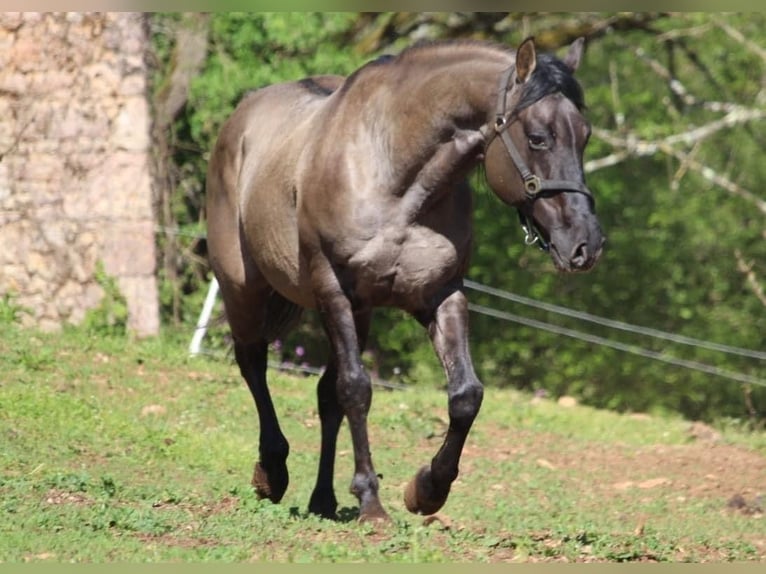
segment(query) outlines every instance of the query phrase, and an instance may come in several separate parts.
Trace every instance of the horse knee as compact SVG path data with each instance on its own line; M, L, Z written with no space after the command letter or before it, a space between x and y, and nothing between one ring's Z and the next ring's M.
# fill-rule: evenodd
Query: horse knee
M353 410L360 408L365 412L369 411L372 395L372 389L371 380L368 374L362 369L359 369L354 372L339 376L337 386L337 395L338 401L344 412L348 413Z

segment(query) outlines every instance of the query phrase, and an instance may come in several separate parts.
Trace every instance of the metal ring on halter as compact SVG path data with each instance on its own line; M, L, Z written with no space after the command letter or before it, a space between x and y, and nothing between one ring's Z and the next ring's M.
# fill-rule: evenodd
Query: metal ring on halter
M535 175L529 175L524 181L526 191L529 196L534 196L540 191L542 186L541 181L539 177Z
M523 229L525 233L524 244L530 246L535 244L539 240L539 236L537 233L531 232L529 228L525 225L522 225L522 229Z

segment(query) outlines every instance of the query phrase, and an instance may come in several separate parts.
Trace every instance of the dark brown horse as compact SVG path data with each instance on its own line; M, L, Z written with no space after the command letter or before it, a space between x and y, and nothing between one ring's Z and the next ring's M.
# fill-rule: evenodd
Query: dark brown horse
M348 419L356 464L350 490L359 500L361 521L389 518L378 497L378 479L371 457L366 417L371 403L371 382L360 361L374 306L393 306L407 311L425 326L447 375L449 427L443 444L431 462L419 470L405 491L405 504L411 512L431 514L443 506L456 476L465 439L482 403L483 389L469 355L467 303L463 288L472 237L472 197L465 176L483 161L488 182L500 199L520 212L530 242L538 239L561 271L588 270L599 258L604 240L595 215L592 194L585 185L581 158L591 129L582 114L583 92L573 76L582 55L582 39L573 43L563 60L537 52L530 38L514 52L486 43L460 42L422 44L364 66L348 77L322 76L263 88L246 95L222 128L210 160L207 182L208 247L211 265L220 286L234 342L236 360L254 398L260 422L259 455L252 482L259 495L279 502L288 486L288 442L281 431L266 381L267 345L297 321L302 308L317 308L333 351L318 384L318 409L321 422L321 450L318 473L308 510L332 518L337 508L333 479L337 432L344 416Z

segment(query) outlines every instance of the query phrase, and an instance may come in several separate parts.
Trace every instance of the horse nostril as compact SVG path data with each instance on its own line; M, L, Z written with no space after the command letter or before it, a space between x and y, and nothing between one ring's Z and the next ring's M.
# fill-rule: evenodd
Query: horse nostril
M583 242L575 247L570 260L573 267L578 268L582 268L587 264L588 260L588 250L587 243Z

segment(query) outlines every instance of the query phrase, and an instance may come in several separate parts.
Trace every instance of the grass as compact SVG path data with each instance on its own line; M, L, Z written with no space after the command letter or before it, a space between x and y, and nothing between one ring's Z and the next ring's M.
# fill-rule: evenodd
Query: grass
M578 406L569 408L510 390L487 389L484 405L466 446L460 477L437 521L407 513L402 500L403 485L438 449L446 422L445 392L429 388L394 391L376 388L370 417L373 457L382 479L381 496L394 521L389 528L376 528L355 522L356 501L348 491L353 458L346 426L341 431L335 484L343 518L336 523L308 515L305 510L315 477L319 437L313 377L294 377L271 371L271 386L284 431L291 443L291 485L279 506L256 498L249 485L256 449L257 421L250 395L231 361L187 357L185 340L169 337L139 341L72 330L62 334L41 334L5 324L0 340L0 561L113 562L205 561L348 562L489 562L766 561L766 528L763 507L766 445L763 434L744 432L729 424L718 442L707 444L690 439L688 422L672 418L630 416ZM726 502L739 493L745 502L734 509Z

